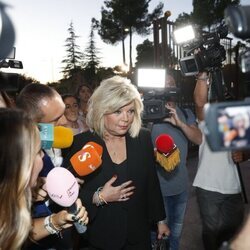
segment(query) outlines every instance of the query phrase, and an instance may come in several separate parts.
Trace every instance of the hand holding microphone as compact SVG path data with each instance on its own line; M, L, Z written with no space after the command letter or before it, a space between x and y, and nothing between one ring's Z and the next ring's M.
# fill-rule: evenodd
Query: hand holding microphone
M85 208L85 207L82 206L82 203L80 199L78 198L75 203L77 208L77 213L72 213L67 210L64 209L58 212L51 215L51 220L54 227L59 231L71 227L74 223L74 225L79 233L83 233L85 232L87 228L86 226L88 223L88 214ZM81 225L84 228L79 231L79 229ZM77 224L79 224L79 225L77 228Z
M75 221L73 222L79 234L80 233L84 233L87 229L86 225L88 221L86 209L81 206L81 202L78 198L78 207L76 201L79 193L79 189L78 184L76 179L71 172L64 168L60 167L56 167L51 170L48 174L46 181L46 187L49 197L56 203L61 206L66 207L68 212L75 215L71 216L71 220L70 220L68 216L69 221ZM67 222L65 227L68 227ZM79 210L80 207L82 208Z
M155 141L156 149L156 160L166 171L170 172L176 168L180 162L180 152L176 145L175 144L173 138L167 134L162 134L158 136Z

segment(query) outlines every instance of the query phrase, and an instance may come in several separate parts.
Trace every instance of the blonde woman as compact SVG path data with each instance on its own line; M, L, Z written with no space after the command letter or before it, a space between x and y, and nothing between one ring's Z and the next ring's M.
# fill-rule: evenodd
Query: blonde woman
M158 224L158 238L169 234L169 230L166 224L164 224L165 213L159 184L154 164L154 153L149 130L141 129L141 114L143 110L143 106L140 95L136 88L131 83L128 79L116 76L103 81L100 86L96 89L89 100L88 113L86 119L87 124L91 131L76 135L73 143L67 154L65 161L65 166L70 166L68 159L88 142L93 141L99 144L103 147L102 164L94 173L84 177L85 181L79 196L82 200L89 212L90 222L88 238L91 250L112 250L129 249L146 250L151 249L150 242L150 226Z
M39 133L37 127L25 116L23 112L14 110L0 108L0 145L1 143L0 152L0 225L0 250L14 250L19 249L28 236L31 229L31 217L30 213L31 205L31 196L30 187L35 185L38 174L42 167L42 159L43 155L41 151Z
M53 233L45 227L45 218L31 219L31 189L35 187L37 182L38 176L43 166L42 158L45 155L41 149L40 135L37 127L22 111L18 110L4 108L0 108L0 142L2 146L0 148L0 234L0 250L14 250L21 249L25 241L28 236L35 241L46 237ZM73 215L63 210L51 215L51 225L55 226L54 231L59 232L65 228L72 227L74 222ZM84 223L88 223L87 213L85 209L82 205L79 198L77 202L78 211L76 217Z

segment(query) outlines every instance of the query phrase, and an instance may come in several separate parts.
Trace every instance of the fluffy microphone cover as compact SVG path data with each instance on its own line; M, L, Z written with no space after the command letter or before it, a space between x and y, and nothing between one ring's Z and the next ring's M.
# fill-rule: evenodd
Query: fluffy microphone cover
M172 171L179 165L180 161L180 152L176 145L175 146L174 141L171 136L165 134L157 137L155 142L156 144L157 151L156 152L156 160L167 172L171 172Z
M63 126L55 126L54 129L54 139L52 147L55 148L59 148L61 149L66 148L71 146L73 141L73 133L71 129Z

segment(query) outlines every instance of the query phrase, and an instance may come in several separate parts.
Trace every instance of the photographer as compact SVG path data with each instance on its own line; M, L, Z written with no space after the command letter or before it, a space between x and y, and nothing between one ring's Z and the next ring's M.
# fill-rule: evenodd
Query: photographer
M199 156L198 169L193 184L196 188L197 197L202 223L202 236L205 250L216 250L221 246L222 242L230 239L234 235L241 225L244 217L244 208L241 193L241 187L236 164L244 159L242 152L212 152L207 144L204 132L204 114L203 110L204 106L208 101L209 81L209 76L205 71L197 75L194 93L194 99L196 106L196 112L199 122L199 126L203 134L202 142L199 148Z
M157 171L163 197L166 215L166 221L170 229L169 244L171 250L178 250L179 248L180 239L186 207L188 199L188 175L186 166L186 162L188 150L188 139L194 143L199 144L201 141L201 134L197 126L195 117L191 110L187 109L185 110L178 107L175 101L166 100L165 105L169 112L169 116L161 123L155 123L152 127L151 135L154 144L157 137L163 134L167 134L171 136L180 152L180 163L170 172L166 171L163 167L157 164ZM176 87L174 77L168 74L166 81L166 88Z

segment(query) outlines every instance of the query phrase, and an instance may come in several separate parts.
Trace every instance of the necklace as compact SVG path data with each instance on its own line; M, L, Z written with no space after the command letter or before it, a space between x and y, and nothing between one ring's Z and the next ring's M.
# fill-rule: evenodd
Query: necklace
M126 147L125 138L121 138L117 140L107 140L105 141L108 152L113 162L118 164L122 162L126 159Z

